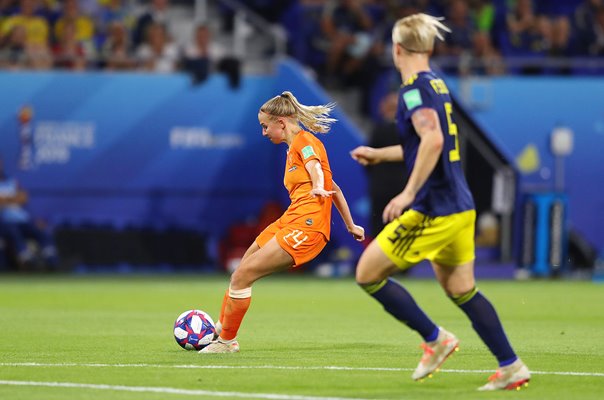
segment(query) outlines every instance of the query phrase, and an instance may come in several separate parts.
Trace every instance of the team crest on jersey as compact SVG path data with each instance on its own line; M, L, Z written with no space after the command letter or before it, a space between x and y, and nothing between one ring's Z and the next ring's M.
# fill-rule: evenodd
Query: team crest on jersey
M419 89L413 89L403 94L403 99L408 109L410 110L422 104L423 104L421 96Z
M302 151L303 158L306 159L314 155L316 156L316 153L315 153L313 148L310 145L303 148Z
M314 223L313 222L312 218L310 218L306 220L305 223L309 226L310 226Z

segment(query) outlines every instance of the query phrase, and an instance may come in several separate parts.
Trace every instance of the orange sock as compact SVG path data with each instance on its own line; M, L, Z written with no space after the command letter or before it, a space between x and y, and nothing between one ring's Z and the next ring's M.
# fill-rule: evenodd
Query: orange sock
M227 301L229 297L229 290L228 288L225 292L222 303L218 321L221 324L223 324L224 317Z
M229 294L224 309L223 321L222 322L223 326L220 338L224 340L231 340L235 338L245 315L251 303L251 288L247 288L240 290L233 290L229 289Z

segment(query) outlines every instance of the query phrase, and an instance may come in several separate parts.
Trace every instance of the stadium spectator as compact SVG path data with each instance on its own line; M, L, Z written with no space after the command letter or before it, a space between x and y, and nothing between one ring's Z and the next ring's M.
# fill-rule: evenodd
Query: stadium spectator
M28 52L26 41L26 31L24 26L20 25L15 25L5 36L0 39L0 68L15 70L27 68L30 66L30 58Z
M438 54L448 56L449 62L442 68L447 72L456 74L460 73L460 63L467 61L472 50L473 42L473 38L476 31L473 20L471 17L468 5L464 0L452 0L447 8L446 13L448 24L451 28L451 34L447 36L445 42L436 44Z
M139 64L139 69L152 72L165 73L170 73L177 70L179 58L180 54L177 45L172 42L163 24L153 22L147 25L146 37L145 41L136 50L136 57Z
M129 32L123 22L119 20L115 20L109 23L107 30L107 36L101 48L101 55L102 59L101 63L102 67L108 70L130 70L136 67L136 62L132 50Z
M576 1L563 1L535 0L536 6L536 13L539 26L541 31L545 37L546 41L549 45L548 51L548 55L556 57L568 56L571 27L569 15L571 15L576 7Z
M148 27L152 24L162 24L168 33L170 32L168 11L170 3L169 0L152 0L144 13L136 20L135 27L132 33L133 46L137 47L140 46L146 39Z
M54 68L72 70L84 70L87 64L85 50L83 45L77 38L75 21L69 20L64 22L61 31L61 35L57 37L56 43L53 47Z
M207 26L202 24L197 26L194 31L193 40L184 48L182 65L184 70L192 75L194 83L200 83L207 79L212 67L212 60L216 60L215 48L212 43L210 30Z
M336 206L350 233L358 240L364 240L364 231L362 227L355 225L342 191L333 180L326 151L321 141L312 134L302 129L302 126L312 132L327 133L334 120L328 116L334 106L308 106L300 104L291 92L285 92L267 101L259 110L258 117L262 130L262 135L275 144L286 143L289 147L284 178L292 203L282 216L262 231L244 255L241 262L231 277L229 289L225 294L216 328L219 337L199 353L231 353L240 351L236 336L242 321L250 305L253 283L262 277L309 262L319 254L328 242L330 233L332 202Z
M577 38L579 43L584 42L584 38L589 34L595 24L597 10L603 6L604 6L604 0L585 0L580 4L578 5L573 16L574 26L576 30Z
M193 78L194 83L199 83L204 81L212 71L220 71L226 73L233 87L238 86L240 78L240 72L239 61L235 58L228 55L226 50L212 39L212 34L208 26L204 24L200 24L195 27L192 41L184 48L182 60L182 65L184 70L190 73Z
M75 39L83 48L86 57L89 59L96 57L96 47L94 42L95 30L94 20L80 12L77 0L65 0L63 4L62 11L54 26L54 33L56 40L60 40L63 36L63 30L66 29L66 25L71 24L73 27Z
M6 18L2 24L0 31L0 37L4 38L8 34L12 31L15 26L22 26L25 30L25 46L29 61L29 67L35 69L46 69L52 66L51 55L49 45L49 23L42 17L36 15L36 0L20 0L20 5L19 12Z
M41 263L43 267L52 268L57 267L57 253L50 232L39 222L33 220L29 213L24 207L28 200L28 193L20 187L15 179L11 178L5 173L3 162L0 158L0 221L3 237L7 245L13 248L19 269L26 269L36 267ZM29 239L35 241L36 250L32 249L28 243Z
M590 43L589 50L589 54L593 56L604 56L604 6L602 6L597 9L595 23L593 29L592 39Z
M28 45L44 46L48 46L49 40L49 23L42 17L36 15L36 0L21 0L18 13L7 17L3 22L1 32L2 36L12 30L13 26L18 25L23 26L26 31L26 41Z
M364 7L364 0L332 0L327 2L324 8L321 23L321 29L325 40L327 84L333 84L336 77L341 77L345 83L354 77L355 73L360 70L373 45L373 38L371 32L374 25L370 15Z
M547 28L548 24L545 18L540 19L536 17L532 0L516 0L507 13L506 20L506 24L508 37L509 49L505 54L508 56L524 57L529 59L521 64L518 71L524 74L534 74L543 72L542 60L551 46L551 36Z
M402 144L379 149L362 146L352 150L351 156L364 166L386 161L405 161L410 173L408 181L404 189L388 203L382 214L384 222L390 222L365 250L360 258L356 274L357 282L366 292L383 305L386 311L422 336L424 354L412 376L413 380L420 380L430 375L457 349L459 342L456 336L435 324L417 304L409 292L389 276L399 270L405 270L425 259L430 261L437 279L447 295L470 319L473 327L499 363L499 369L480 390L516 389L530 380L530 372L511 347L495 310L491 304L475 286L474 267L474 229L476 214L473 198L463 174L457 138L458 128L453 119L449 91L444 82L430 68L430 58L436 37L444 40L442 31L450 30L436 18L425 14L416 14L398 21L393 30L393 61L402 78L397 116L397 126Z
M102 42L109 36L109 32L114 22L120 22L127 30L128 35L130 35L130 29L132 29L134 24L134 18L132 9L129 5L130 3L123 0L105 0L104 2L100 3L98 9L92 14L88 14L94 17L97 34L97 41ZM127 39L131 42L131 37Z
M495 7L492 1L488 0L470 0L468 3L470 10L471 17L473 21L473 25L478 32L485 32L489 34L492 34L493 29L495 21Z
M464 51L468 51L472 46L472 39L476 29L467 3L463 0L452 0L450 3L446 13L448 25L451 29L451 33L447 36L445 41L446 45L446 53L455 56L461 56Z
M472 48L461 57L458 67L458 74L463 76L472 75L502 75L505 71L505 63L499 52L495 49L487 32L475 32L472 37Z

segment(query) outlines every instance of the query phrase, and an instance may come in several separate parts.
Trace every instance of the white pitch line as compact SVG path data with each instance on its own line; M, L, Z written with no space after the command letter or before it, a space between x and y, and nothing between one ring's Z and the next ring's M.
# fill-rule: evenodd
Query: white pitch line
M290 395L267 393L224 392L217 391L186 389L182 389L166 387L152 387L130 386L116 385L76 383L68 382L50 382L26 381L0 380L0 385L19 386L53 387L64 388L74 388L134 392L145 392L169 394L197 396L232 397L252 399L291 400L365 400L363 399L332 397L322 397L298 395Z
M286 370L324 370L347 371L381 371L404 372L415 371L411 368L366 367L328 366L276 366L270 365L248 366L208 365L173 365L151 364L119 364L97 363L48 363L27 362L23 363L0 363L0 367L82 367L99 368L103 367L110 368L160 368L183 369L263 369ZM584 372L562 371L531 371L532 374L537 375L581 376L596 377L604 377L604 372ZM441 369L440 372L453 373L465 373L474 374L492 373L494 370L476 370L454 369Z

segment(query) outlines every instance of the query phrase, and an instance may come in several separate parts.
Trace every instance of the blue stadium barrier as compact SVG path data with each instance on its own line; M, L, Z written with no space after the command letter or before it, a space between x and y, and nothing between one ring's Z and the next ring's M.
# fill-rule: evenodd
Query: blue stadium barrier
M216 238L222 237L231 225L255 217L268 201L279 199L285 207L289 202L282 182L286 147L273 145L263 138L257 119L257 111L264 101L284 90L291 90L304 102L310 104L327 103L329 99L295 62L285 61L273 76L245 76L239 90L232 90L223 76L213 76L201 85L193 86L186 75L172 75L42 72L0 72L0 86L5 95L0 97L0 155L4 160L8 173L17 177L30 194L30 211L53 225L66 224L109 224L119 230L132 226L159 229L176 226L208 233ZM361 168L350 159L348 152L361 142L361 136L339 110L335 115L340 121L329 135L322 137L330 154L330 161L337 181L343 188L360 223L364 223L363 207L365 177ZM360 254L360 244L352 243L336 211L333 233L334 242L352 246L356 254Z

